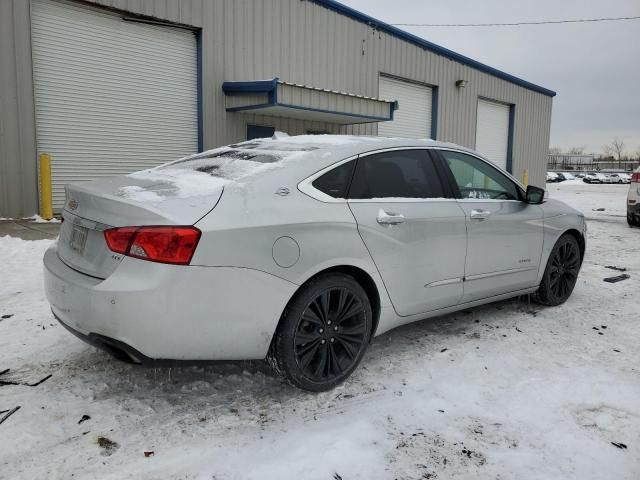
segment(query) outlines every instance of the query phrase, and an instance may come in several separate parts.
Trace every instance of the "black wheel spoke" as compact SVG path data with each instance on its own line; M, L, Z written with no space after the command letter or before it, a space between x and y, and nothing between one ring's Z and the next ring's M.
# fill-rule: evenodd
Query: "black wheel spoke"
M302 319L305 321L315 324L319 326L324 326L324 323L322 319L314 310L311 306L307 308L303 314Z
M329 344L329 356L328 356L330 368L329 369L329 375L336 375L340 374L342 370L340 364L336 355L335 348L333 344Z
M321 345L319 340L305 346L305 351L301 353L298 351L298 357L300 361L300 365L303 369L307 368L313 358L316 357L318 350Z
M339 337L336 337L337 342L344 351L349 359L352 360L357 356L357 349L354 345L347 341L342 338L343 337L337 336Z
M325 324L329 318L330 298L330 293L331 292L327 291L320 295L320 296L316 301L320 308L321 314L322 319Z
M340 315L336 321L336 324L340 325L340 324L349 319L357 315L361 314L364 310L363 306L357 299L353 299L353 300L345 311Z
M328 358L327 349L326 344L320 346L318 350L319 355L318 356L318 361L313 372L313 377L320 377L318 376L326 377L326 370Z
M312 330L311 332L299 331L296 335L296 346L303 346L312 342L320 339L320 335L317 330Z

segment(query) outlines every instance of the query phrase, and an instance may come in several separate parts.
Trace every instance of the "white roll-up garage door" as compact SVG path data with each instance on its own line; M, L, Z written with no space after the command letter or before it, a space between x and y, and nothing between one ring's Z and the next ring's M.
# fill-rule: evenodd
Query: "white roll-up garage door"
M51 154L54 207L59 212L64 202L64 184L127 173L157 165L198 150L197 88L197 54L195 33L181 29L128 22L114 15L88 8L44 0L34 0L32 10L33 64L38 152Z
M510 107L504 104L481 99L478 101L477 116L476 139L476 150L499 167L506 169L507 164L509 133L509 127Z
M379 98L387 100L397 100L400 108L394 112L394 117L393 121L379 122L378 127L379 136L398 137L431 138L432 112L432 89L425 86L381 76L379 82Z

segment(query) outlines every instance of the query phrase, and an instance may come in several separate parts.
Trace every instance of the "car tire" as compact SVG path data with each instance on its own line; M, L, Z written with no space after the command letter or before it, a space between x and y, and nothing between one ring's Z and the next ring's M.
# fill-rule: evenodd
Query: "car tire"
M554 246L551 252L538 290L534 295L534 300L538 303L549 306L556 306L565 302L570 296L575 286L580 268L581 264L581 256L578 242L574 236L570 234L563 234Z
M283 376L292 385L305 390L315 392L330 390L348 378L360 362L367 348L371 338L373 319L371 304L365 290L353 277L342 273L326 273L313 278L300 288L289 302L282 315L270 347L267 359L276 374Z
M627 222L630 227L635 227L640 226L640 222L637 218L632 215L627 215Z

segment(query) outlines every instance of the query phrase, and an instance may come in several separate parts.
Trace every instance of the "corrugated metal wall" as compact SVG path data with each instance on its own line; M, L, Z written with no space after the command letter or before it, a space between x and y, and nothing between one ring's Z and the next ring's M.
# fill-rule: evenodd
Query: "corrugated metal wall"
M438 86L438 138L474 148L477 104L479 96L516 105L513 154L513 174L521 179L524 169L528 169L531 183L543 185L548 149L552 98L458 63L306 0L91 0L96 4L202 28L204 142L206 148L245 139L247 124L269 125L292 134L304 133L309 130L363 134L377 134L377 124L341 128L331 124L301 121L225 112L225 101L221 86L223 81L264 79L278 77L286 81L377 97L380 72ZM34 186L35 149L28 4L19 0L0 1L0 52L3 68L0 74L0 95L2 99L0 150L1 186L22 182L34 184L19 195L14 188L8 193L0 193L0 215L32 214L35 200ZM467 87L461 90L455 86L455 80L467 79ZM15 122L19 104L22 117L19 126L6 124ZM6 139L7 127L12 138ZM5 176L6 165L12 166Z
M32 215L37 211L38 198L37 193L37 179L34 104L31 59L31 44L29 2L18 0L1 0L0 5L0 217L18 217Z

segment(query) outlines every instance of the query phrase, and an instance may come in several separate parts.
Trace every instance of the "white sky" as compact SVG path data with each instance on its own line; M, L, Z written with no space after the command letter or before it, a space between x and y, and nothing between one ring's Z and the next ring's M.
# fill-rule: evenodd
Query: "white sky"
M597 153L616 136L625 140L627 154L640 151L640 20L613 22L535 26L474 28L400 27L428 40L557 92L553 105L551 145L561 147L584 146L589 151ZM534 1L512 0L429 0L341 0L345 4L388 23L483 23L627 16L640 16L640 0L542 0Z

